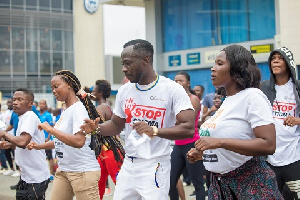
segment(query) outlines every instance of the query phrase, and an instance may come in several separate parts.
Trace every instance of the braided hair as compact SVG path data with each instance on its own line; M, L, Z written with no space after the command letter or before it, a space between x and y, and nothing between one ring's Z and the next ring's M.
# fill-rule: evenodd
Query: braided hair
M59 76L67 83L72 87L77 97L78 97L85 107L87 111L90 118L90 119L94 120L99 117L100 119L99 123L103 123L105 120L101 114L97 111L90 98L88 94L84 92L81 88L81 84L77 77L76 77L74 73L68 70L62 70L57 72L56 71L56 76ZM96 158L99 154L100 154L102 145L104 145L112 150L115 157L116 161L121 161L125 154L125 152L122 145L118 139L117 136L104 136L102 135L96 134L91 136L91 144L90 146L92 150L94 150ZM120 155L121 152L122 158Z

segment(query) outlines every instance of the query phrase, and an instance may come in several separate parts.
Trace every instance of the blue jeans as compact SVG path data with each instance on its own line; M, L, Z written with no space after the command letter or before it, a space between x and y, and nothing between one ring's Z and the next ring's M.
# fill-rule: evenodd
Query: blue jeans
M8 167L6 162L5 151L4 149L0 149L0 156L1 168L6 168L7 170Z

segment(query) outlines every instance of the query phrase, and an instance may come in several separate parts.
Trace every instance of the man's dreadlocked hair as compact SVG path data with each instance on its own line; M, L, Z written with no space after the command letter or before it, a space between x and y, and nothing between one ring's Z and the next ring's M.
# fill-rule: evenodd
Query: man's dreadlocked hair
M94 120L99 117L100 117L100 119L99 123L103 123L105 121L103 117L96 109L89 97L89 95L86 95L82 96L78 94L78 92L81 88L81 84L77 77L76 77L74 73L68 70L63 70L56 72L56 76L59 76L67 83L72 87L75 93L79 98L81 102L82 102L86 109L90 118L90 119ZM93 135L92 134L91 142L91 146L90 144L91 149L95 151L95 155L96 157L100 154L102 145L104 145L111 149L113 151L116 161L121 161L122 159L119 153L120 152L124 158L125 152L122 145L116 136L104 136L97 134Z

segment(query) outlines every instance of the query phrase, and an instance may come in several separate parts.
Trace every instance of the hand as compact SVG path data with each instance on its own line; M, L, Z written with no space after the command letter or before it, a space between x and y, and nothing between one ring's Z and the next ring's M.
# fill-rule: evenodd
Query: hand
M189 150L187 154L187 158L188 162L193 163L194 163L199 160L200 160L204 159L202 158L203 154L203 151L199 151L195 148L193 148Z
M89 133L95 130L96 130L96 129L98 126L100 119L99 117L94 120L86 119L84 120L85 124L81 125L80 128L84 133Z
M52 126L47 123L49 122L42 122L44 123L40 123L38 126L38 129L41 130L45 130L45 131L50 133L53 128Z
M300 118L293 117L291 116L287 116L284 121L283 124L284 125L286 126L287 125L292 127L296 125L299 125L300 121Z
M153 128L146 123L142 121L140 122L138 122L134 123L133 127L136 131L138 134L142 135L144 133L150 137L152 138L154 133L153 130Z
M204 151L208 149L213 149L220 148L221 146L221 140L220 138L206 137L200 137L200 139L195 142L195 146L198 151Z
M5 141L0 141L0 149L7 149L11 148L11 144L9 142Z
M7 132L3 131L0 131L0 139L3 138L5 138L5 133Z
M40 148L38 148L38 144L33 141L32 141L25 147L29 150L36 149L36 150L40 150Z

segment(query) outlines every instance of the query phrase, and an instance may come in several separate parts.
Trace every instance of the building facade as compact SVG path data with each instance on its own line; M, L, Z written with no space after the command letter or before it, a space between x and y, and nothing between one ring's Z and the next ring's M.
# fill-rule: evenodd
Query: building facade
M63 69L67 69L74 70L73 25L73 5L72 0L0 0L0 86L3 96L11 96L13 92L16 88L23 87L29 88L35 93L44 93L51 92L50 81L53 74L57 71Z

